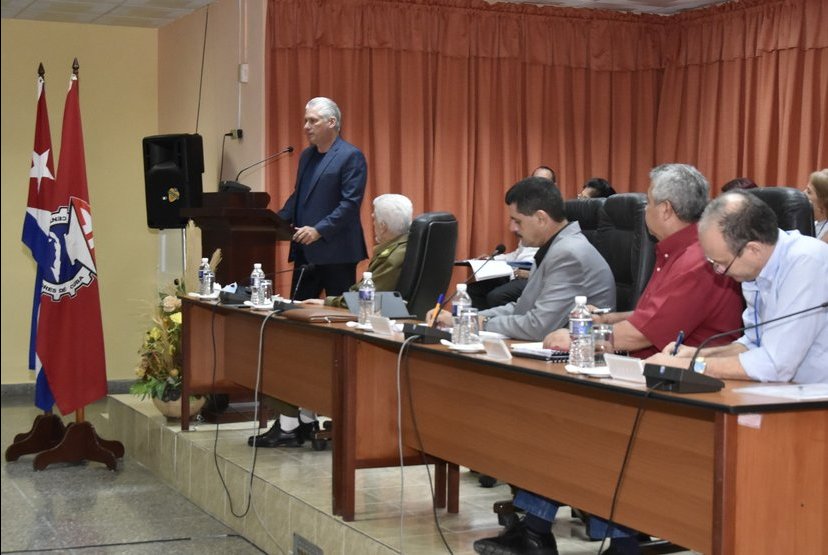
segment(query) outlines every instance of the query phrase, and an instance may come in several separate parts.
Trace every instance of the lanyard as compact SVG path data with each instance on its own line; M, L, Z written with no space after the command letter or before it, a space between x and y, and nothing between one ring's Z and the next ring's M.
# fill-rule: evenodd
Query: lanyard
M756 343L757 347L761 347L761 338L759 322L759 300L760 302L759 290L757 289L755 293L754 304L754 323L756 327L754 328L756 335Z

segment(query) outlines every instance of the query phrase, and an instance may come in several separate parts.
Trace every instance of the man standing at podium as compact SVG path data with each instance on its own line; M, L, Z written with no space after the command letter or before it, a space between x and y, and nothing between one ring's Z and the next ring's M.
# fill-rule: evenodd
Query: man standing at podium
M359 215L366 185L367 167L365 158L361 151L340 137L341 113L335 102L328 98L316 97L308 102L305 109L304 130L310 144L301 154L295 188L278 215L295 226L288 260L295 264L290 293L293 298L304 299L318 297L324 289L326 296L343 294L356 280L356 264L368 256ZM300 267L307 264L314 265L302 272Z

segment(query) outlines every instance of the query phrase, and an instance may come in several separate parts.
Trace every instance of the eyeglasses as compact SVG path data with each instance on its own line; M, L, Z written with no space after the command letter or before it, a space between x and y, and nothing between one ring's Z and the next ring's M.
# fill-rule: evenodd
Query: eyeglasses
M732 266L736 259L740 257L743 251L747 244L743 244L737 251L735 255L729 263L725 266L724 266L708 257L706 258L707 262L711 264L713 271L718 274L723 275L727 274L727 273Z

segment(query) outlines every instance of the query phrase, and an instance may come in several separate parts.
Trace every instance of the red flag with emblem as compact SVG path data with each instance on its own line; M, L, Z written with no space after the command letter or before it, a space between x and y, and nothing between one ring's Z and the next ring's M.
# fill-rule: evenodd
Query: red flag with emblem
M52 265L44 270L37 338L37 350L57 405L62 414L73 412L106 395L106 368L97 274L94 250L92 216L88 194L77 76L73 74L65 104L59 164L55 187L40 192L40 208L51 213L49 232Z

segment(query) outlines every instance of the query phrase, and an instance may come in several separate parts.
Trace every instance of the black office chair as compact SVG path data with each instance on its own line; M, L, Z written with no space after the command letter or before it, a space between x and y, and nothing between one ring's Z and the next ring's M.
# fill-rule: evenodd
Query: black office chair
M424 320L427 312L433 308L439 295L445 293L450 282L454 263L458 231L456 218L452 214L445 212L429 212L417 216L411 223L405 257L397 287L402 297L406 300L409 312Z
M565 214L568 221L577 221L583 233L594 246L599 224L599 220L600 210L607 199L603 197L594 198L566 200L564 208Z
M790 187L779 186L749 189L748 193L756 195L773 209L778 219L779 228L785 230L797 230L804 235L815 236L814 216L812 207L807 197L801 190Z
M642 193L622 193L606 198L600 210L598 228L595 233L594 245L607 261L613 273L616 284L616 311L628 311L633 309L645 287L653 270L655 259L655 241L648 232L645 221L646 195Z

